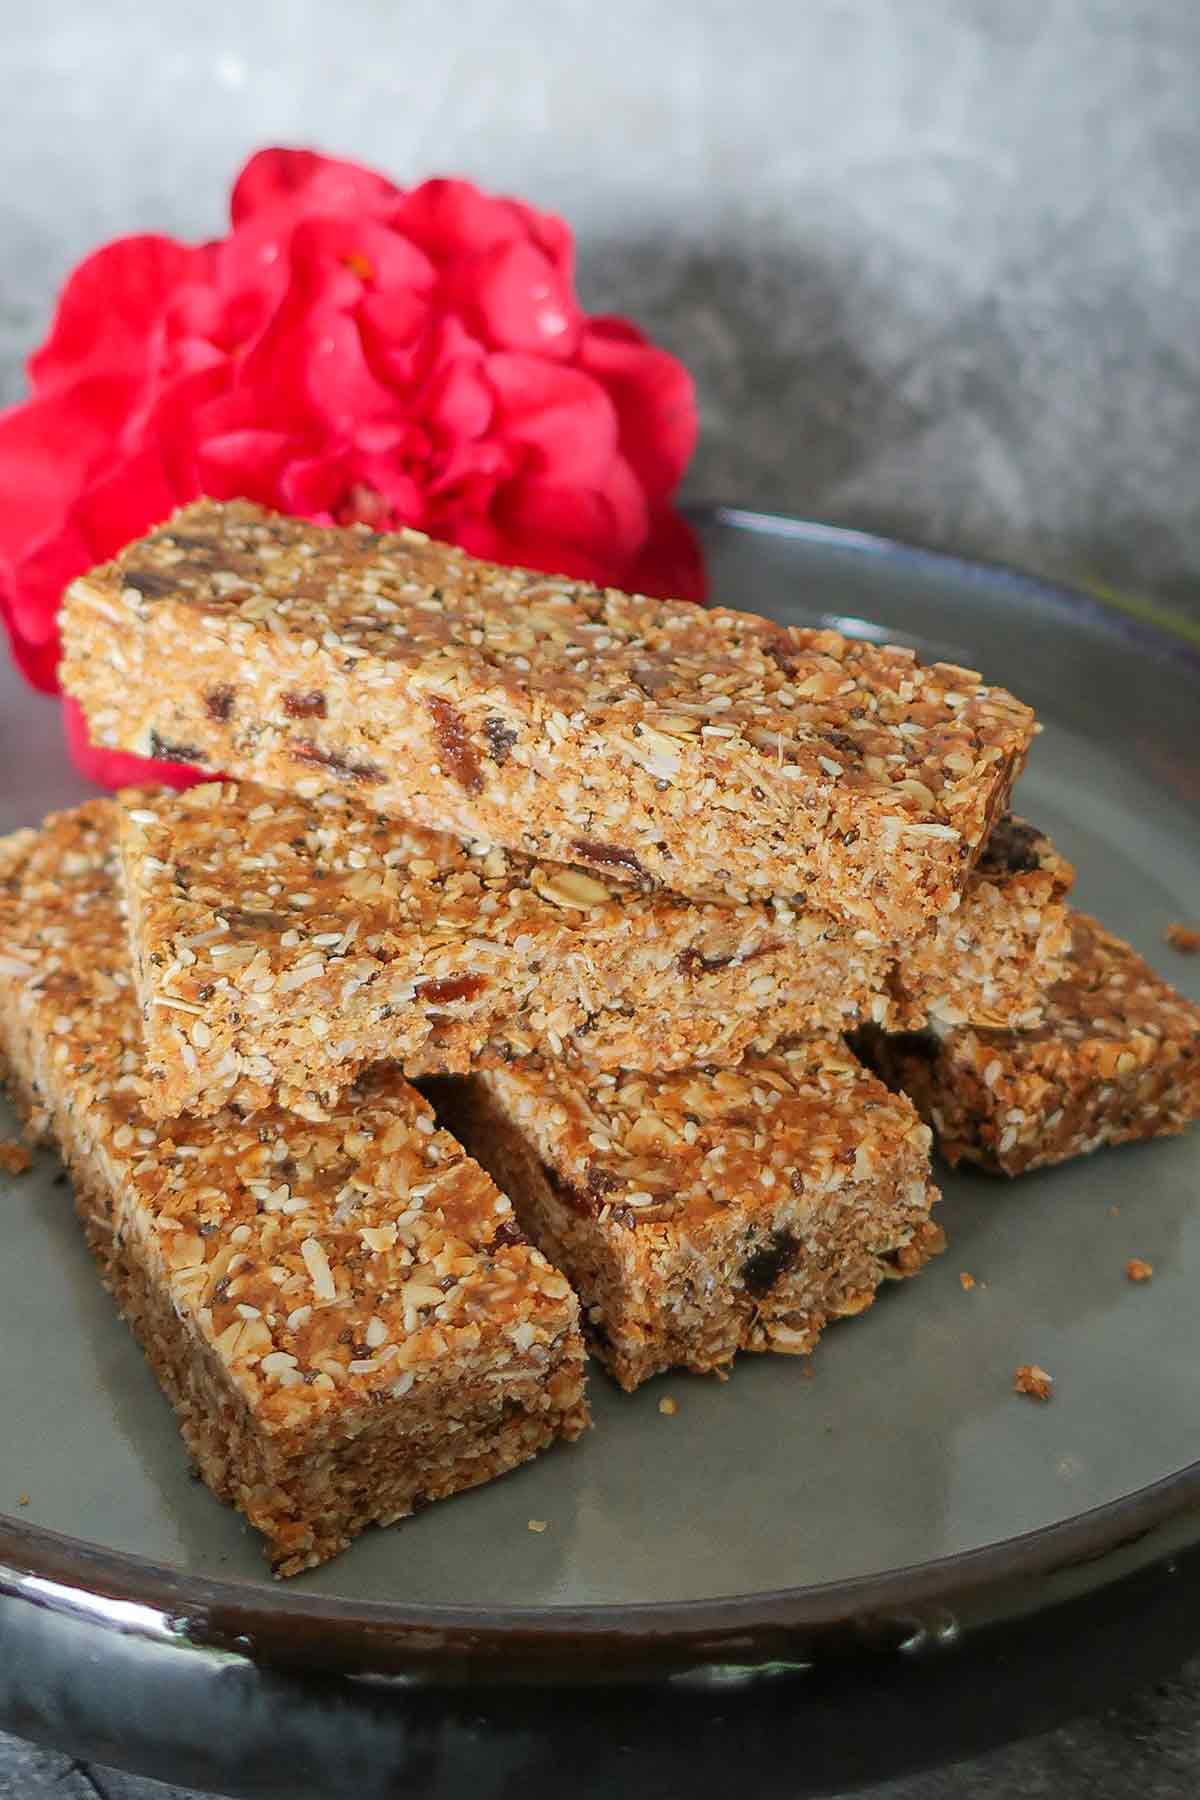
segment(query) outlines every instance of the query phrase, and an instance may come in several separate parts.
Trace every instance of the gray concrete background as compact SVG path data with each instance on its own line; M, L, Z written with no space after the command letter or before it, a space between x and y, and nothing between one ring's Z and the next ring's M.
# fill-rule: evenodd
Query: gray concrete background
M610 0L258 0L254 5L0 0L3 172L0 196L0 398L21 392L20 358L41 332L51 291L71 262L99 238L136 227L205 235L220 228L227 178L246 150L267 141L307 141L376 161L402 180L444 170L529 194L577 224L584 299L633 313L695 369L703 405L703 443L688 490L854 522L1194 606L1200 540L1194 449L1200 438L1200 213L1194 198L1200 163L1200 8L1194 0Z
M221 229L226 182L245 152L266 141L305 142L377 162L401 180L458 172L562 210L577 227L585 303L632 314L693 367L701 395L704 434L687 492L820 515L1139 594L1200 614L1200 205L1200 5L1192 0L742 0L742 4L468 0L272 0L144 5L0 0L0 401L21 396L21 359L40 336L53 290L71 263L101 237L147 227L203 236ZM889 1800L1185 1796L1200 1789L1200 1664L1174 1683L1098 1720L943 1773L877 1790ZM165 1791L0 1740L0 1796L149 1796Z

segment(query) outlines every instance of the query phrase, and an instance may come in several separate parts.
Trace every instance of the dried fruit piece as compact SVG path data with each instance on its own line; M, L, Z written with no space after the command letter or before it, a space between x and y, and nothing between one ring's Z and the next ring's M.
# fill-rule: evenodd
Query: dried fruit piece
M476 792L482 788L482 775L466 722L457 707L439 695L428 695L425 701L433 720L441 767L468 792Z

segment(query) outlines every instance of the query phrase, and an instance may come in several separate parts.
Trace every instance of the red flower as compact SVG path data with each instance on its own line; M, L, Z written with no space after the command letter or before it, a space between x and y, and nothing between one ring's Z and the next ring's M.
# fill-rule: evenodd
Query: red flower
M244 497L322 521L417 526L482 556L659 594L701 598L704 572L695 538L669 503L695 444L697 414L687 371L625 320L585 315L574 292L572 235L562 220L455 180L434 180L404 191L370 170L303 151L274 150L253 157L235 183L229 235L196 248L151 235L118 240L89 257L67 281L47 340L30 360L31 399L0 416L0 604L17 661L31 683L53 692L59 651L55 616L65 583L194 496ZM148 765L90 750L80 718L68 714L68 738L84 772L108 783L144 777ZM188 779L188 771L153 765L155 777Z

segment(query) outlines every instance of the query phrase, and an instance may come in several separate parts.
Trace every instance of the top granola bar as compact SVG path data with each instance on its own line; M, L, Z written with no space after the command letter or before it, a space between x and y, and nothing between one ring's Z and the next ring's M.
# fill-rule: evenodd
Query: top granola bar
M817 894L822 908L898 939L952 908L1027 755L1034 722L1029 709L973 672L944 664L922 666L910 650L849 639L833 631L783 626L753 614L648 599L479 561L417 533L318 528L247 504L200 501L69 588L63 618L63 685L82 703L95 741L314 793L337 780L417 822L691 894Z

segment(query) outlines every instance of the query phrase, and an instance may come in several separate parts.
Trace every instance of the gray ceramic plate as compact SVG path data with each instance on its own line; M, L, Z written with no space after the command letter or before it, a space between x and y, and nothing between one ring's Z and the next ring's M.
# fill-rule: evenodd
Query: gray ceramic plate
M1194 1498L1200 1446L1200 1377L1194 1296L1200 1290L1200 1136L1114 1152L1012 1185L946 1174L942 1215L951 1247L919 1280L889 1290L865 1316L830 1330L809 1378L792 1359L745 1358L727 1383L671 1375L627 1398L594 1376L595 1430L580 1445L360 1543L328 1566L283 1589L270 1581L251 1532L191 1478L168 1408L95 1278L52 1156L0 1190L5 1227L0 1272L0 1527L0 1550L28 1579L160 1605L163 1617L214 1610L275 1642L306 1642L305 1659L367 1664L420 1626L520 1632L522 1641L629 1634L662 1642L693 1620L752 1644L755 1630L787 1617L848 1619L859 1597L939 1596L995 1574L1050 1569L1080 1550L1094 1555ZM1080 870L1078 897L1189 994L1200 999L1200 966L1165 947L1166 924L1200 915L1200 668L1182 645L1085 600L1014 576L819 527L718 510L704 517L716 595L792 622L830 622L981 668L1034 704L1046 725L1019 793L1019 810L1049 831ZM0 701L0 825L7 830L81 794L57 746L55 712L9 682ZM1042 1408L1013 1396L1013 1369L1032 1360L1054 1373L1055 1402ZM1132 1255L1154 1263L1154 1282L1135 1288L1123 1274Z

